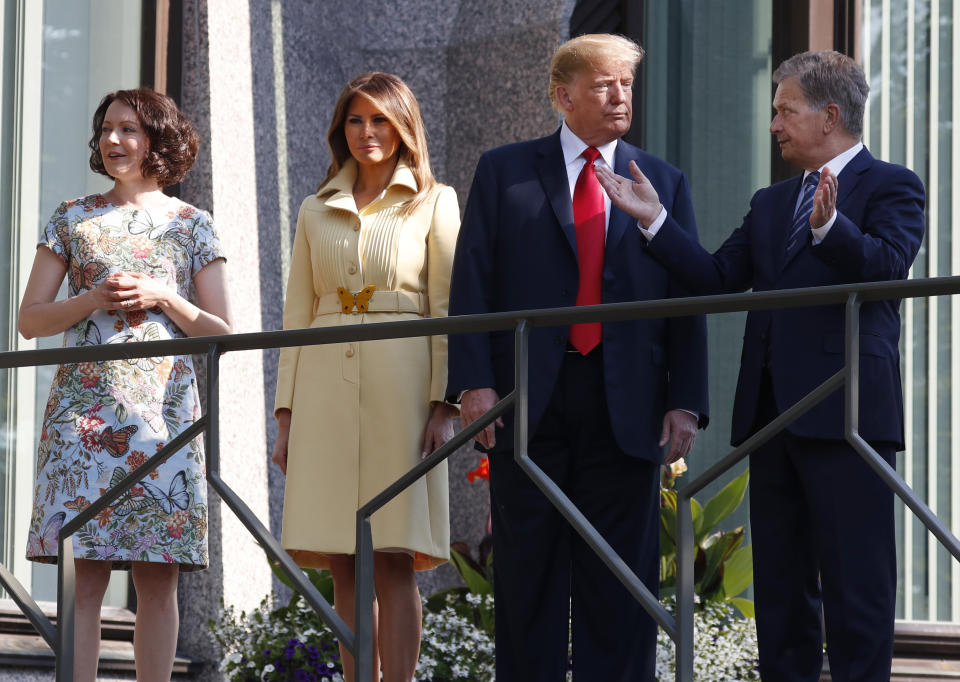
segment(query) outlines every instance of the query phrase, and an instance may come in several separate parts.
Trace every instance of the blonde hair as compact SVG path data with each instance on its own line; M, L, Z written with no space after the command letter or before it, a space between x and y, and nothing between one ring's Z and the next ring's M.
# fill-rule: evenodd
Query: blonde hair
M623 36L614 34L585 34L569 40L558 47L552 58L550 68L549 96L554 109L560 110L556 92L559 85L569 85L578 74L588 70L596 70L611 64L626 65L633 73L645 54L641 46L632 40Z
M344 132L345 121L350 104L355 96L362 96L369 100L392 124L400 136L399 156L411 170L417 182L418 190L415 196L401 208L402 214L408 215L414 212L426 199L437 184L430 166L425 129L417 100L407 85L397 76L381 72L369 72L356 77L345 86L336 103L327 136L331 162L326 175L318 187L318 192L336 175L351 156Z

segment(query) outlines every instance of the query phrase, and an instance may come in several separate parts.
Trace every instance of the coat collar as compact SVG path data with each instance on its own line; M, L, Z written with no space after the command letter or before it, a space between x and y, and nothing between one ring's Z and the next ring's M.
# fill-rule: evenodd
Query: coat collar
M353 188L357 174L357 162L351 157L344 163L339 172L317 191L317 196L327 207L348 211L355 214L359 214L353 194ZM418 190L418 185L412 170L401 157L398 161L390 181L382 194L369 205L372 205L392 191L397 190L412 197Z

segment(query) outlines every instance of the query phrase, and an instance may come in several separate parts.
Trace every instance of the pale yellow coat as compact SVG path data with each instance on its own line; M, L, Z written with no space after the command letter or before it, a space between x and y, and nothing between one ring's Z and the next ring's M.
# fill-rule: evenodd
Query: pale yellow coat
M283 349L280 356L275 409L292 409L281 543L301 566L328 567L327 554L355 554L356 509L420 461L422 438L431 401L443 400L447 378L447 337L434 337L333 344ZM418 188L411 170L400 161L387 189L359 212L352 193L357 167L351 158L340 172L315 195L305 199L300 208L284 308L284 329L419 319L422 314L437 317L447 315L451 266L460 221L456 192L450 187L438 186L410 217L401 215L399 207L411 199ZM416 570L432 568L450 557L447 470L445 462L371 517L374 550L413 551ZM339 286L355 293L372 284L376 287L369 312L342 314L336 292ZM378 307L409 312L373 312Z

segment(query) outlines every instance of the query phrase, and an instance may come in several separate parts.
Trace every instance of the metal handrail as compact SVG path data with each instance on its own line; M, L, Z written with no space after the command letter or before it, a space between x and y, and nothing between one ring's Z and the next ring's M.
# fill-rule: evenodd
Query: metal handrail
M203 430L206 438L207 481L355 658L357 679L372 677L373 554L370 516L509 409L515 409L514 455L518 464L676 644L677 680L693 681L693 531L690 498L831 393L845 386L845 438L960 562L960 542L858 433L859 305L868 301L960 294L960 277L869 283L497 313L311 329L275 331L146 342L0 353L0 368L8 368L205 353L207 357L206 381L207 413L61 529L58 575L58 616L55 628L16 578L0 563L0 583L57 655L57 682L70 682L73 672L73 600L74 586L73 545L69 536ZM531 328L739 311L846 304L846 348L845 367L689 484L678 490L677 521L678 571L677 616L671 615L557 486L528 456L528 347ZM224 352L502 330L515 329L515 389L484 415L358 510L357 532L355 626L353 633L244 502L221 478L219 468L219 358Z

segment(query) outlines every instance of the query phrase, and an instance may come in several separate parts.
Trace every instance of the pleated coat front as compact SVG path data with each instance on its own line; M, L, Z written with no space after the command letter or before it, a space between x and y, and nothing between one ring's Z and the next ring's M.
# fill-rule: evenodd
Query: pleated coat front
M420 461L423 432L431 401L443 400L447 378L447 337L438 336L288 348L280 353L275 409L288 408L292 410L281 542L301 566L329 567L328 554L355 554L356 510ZM372 202L358 211L352 192L357 170L352 158L317 194L304 200L299 212L284 308L284 329L323 327L446 316L451 268L460 219L456 193L452 188L439 185L412 215L404 216L399 209L415 195L418 186L410 168L400 161L387 188ZM444 462L371 518L374 550L412 551L416 570L430 569L449 558L449 527L447 469ZM405 302L419 301L423 312L335 312L330 307L339 286L356 293L373 284L378 297L400 296Z

